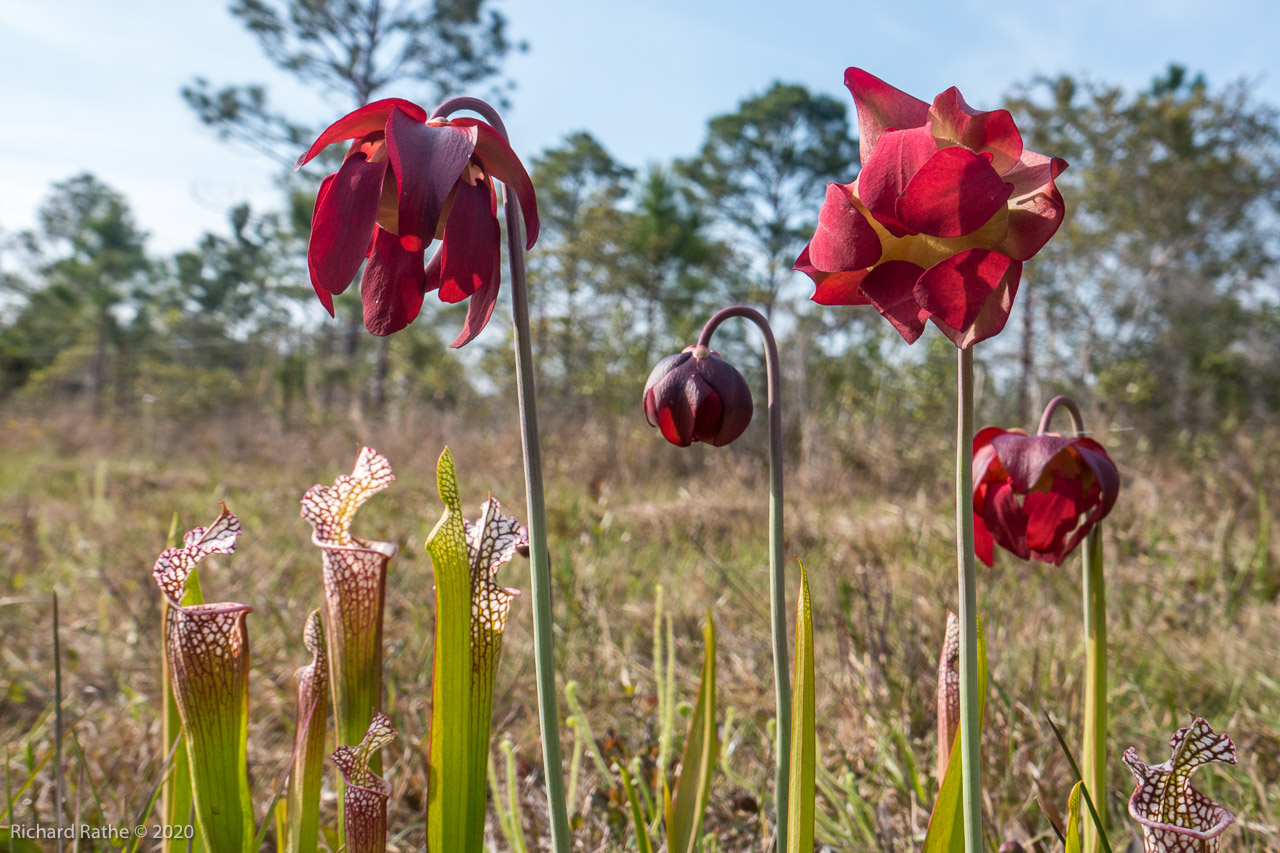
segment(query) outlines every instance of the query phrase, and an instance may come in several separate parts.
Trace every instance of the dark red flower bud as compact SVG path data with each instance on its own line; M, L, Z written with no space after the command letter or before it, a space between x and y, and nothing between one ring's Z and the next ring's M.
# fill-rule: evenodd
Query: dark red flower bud
M989 566L993 563L994 543L1023 558L1060 565L1091 529L1109 513L1117 498L1120 484L1118 470L1103 447L1093 439L1052 434L1032 435L988 426L975 434L973 470L975 546L976 555Z
M662 360L653 370L646 384L643 401L646 418L651 425L659 428L666 439L677 446L688 447L695 440L719 447L731 443L745 431L753 415L753 403L749 387L739 371L706 346L689 346L681 353Z

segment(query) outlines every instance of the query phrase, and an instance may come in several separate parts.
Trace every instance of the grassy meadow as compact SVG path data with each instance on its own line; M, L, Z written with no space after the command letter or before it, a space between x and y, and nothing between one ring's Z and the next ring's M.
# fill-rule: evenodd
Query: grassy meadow
M292 425L247 416L184 424L136 419L98 422L74 413L0 421L0 735L7 748L2 824L55 824L54 673L50 592L59 594L67 822L153 824L146 810L166 758L160 751L160 600L150 571L176 512L183 530L212 521L222 499L245 524L237 554L200 565L206 599L248 603L252 661L249 769L260 821L283 779L293 741L293 671L309 659L301 641L304 619L322 601L320 559L297 503L306 487L350 471L360 442L378 448L394 465L398 481L363 507L352 532L399 545L388 576L385 645L386 708L402 736L386 753L392 850L423 849L425 726L429 713L433 615L431 568L422 544L442 509L434 487L434 462L447 441L456 458L468 515L491 492L524 519L519 437L479 420L421 410L400 412L388 421ZM658 735L653 660L657 588L675 640L677 698L693 702L701 659L700 621L709 607L718 626L722 752L705 829L705 851L761 851L768 842L772 692L767 601L767 505L763 435L759 424L731 448L674 449L644 425L638 409L631 419L587 426L544 416L560 688L572 680L606 761L640 756L652 777ZM1167 759L1167 739L1195 713L1235 738L1241 766L1201 771L1195 784L1236 812L1224 850L1280 850L1280 562L1266 490L1280 472L1280 436L1182 443L1157 452L1134 431L1100 434L1124 475L1120 502L1104 526L1108 573L1111 721L1108 803L1116 852L1142 842L1124 810L1133 782L1119 755L1130 744L1151 764ZM955 605L951 423L904 436L886 427L798 442L788 451L787 546L809 569L814 606L820 756L818 838L830 850L918 850L935 790L935 685L946 610ZM993 850L1010 839L1026 850L1061 850L1050 822L1065 813L1071 773L1044 715L1050 714L1077 746L1083 674L1079 556L1058 569L1002 556L978 581L991 670L984 743L985 827ZM507 631L493 718L501 789L508 784L497 742L512 740L520 817L531 851L546 845L528 602L517 599ZM576 851L632 848L624 799L583 754L573 801ZM498 580L528 590L527 563L518 558ZM322 808L326 824L337 820L331 767ZM574 756L574 728L562 728L566 758ZM490 810L493 849L507 849Z

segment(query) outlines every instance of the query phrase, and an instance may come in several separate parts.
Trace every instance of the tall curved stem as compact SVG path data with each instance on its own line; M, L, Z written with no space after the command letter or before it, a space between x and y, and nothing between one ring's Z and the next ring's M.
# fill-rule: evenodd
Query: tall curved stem
M1087 534L1082 551L1082 590L1086 664L1081 772L1085 786L1096 806L1099 822L1105 831L1107 817L1106 748L1108 721L1107 694L1106 607L1105 581L1100 523ZM1055 411L1061 407L1068 412L1074 434L1084 434L1084 424L1079 408L1070 397L1060 395L1050 400L1045 409L1038 428L1039 435L1047 432ZM1081 846L1086 853L1094 853L1099 843L1099 833L1090 820L1084 820Z
M765 346L768 415L770 490L770 586L771 620L775 681L776 726L775 739L775 794L777 807L776 832L778 850L785 845L787 836L791 715L790 680L789 676L785 588L783 569L783 499L782 425L779 358L776 342L767 319L760 312L745 306L731 306L717 312L705 324L698 341L698 346L709 347L711 336L722 322L733 317L742 317L754 323L760 331Z
M523 449L530 546L531 587L537 693L552 846L555 853L568 853L570 841L559 734L559 720L556 688L550 570L540 442L538 428L524 248L524 229L518 202L513 192L504 187L504 210L512 297L518 401ZM476 112L507 139L505 126L496 110L484 101L467 96L446 100L432 113L432 118L446 118L455 111L465 110Z
M958 400L956 463L956 513L960 635L959 665L960 681L960 734L962 769L962 801L966 853L982 853L980 757L980 697L978 693L977 616L972 474L973 450L973 348L959 349L957 382Z

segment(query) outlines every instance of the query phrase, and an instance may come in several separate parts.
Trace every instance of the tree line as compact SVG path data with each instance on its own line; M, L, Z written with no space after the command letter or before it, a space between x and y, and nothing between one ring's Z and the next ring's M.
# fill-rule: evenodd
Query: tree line
M1069 210L1059 235L1028 265L1007 334L977 351L986 413L1025 423L1049 395L1068 390L1111 418L1159 432L1226 430L1280 411L1280 216L1280 119L1243 81L1217 86L1172 65L1141 92L1073 76L1035 79L1015 88L1005 100L1031 147L1071 162L1058 182ZM848 418L887 423L949 416L948 347L933 333L909 349L865 308L821 308L808 302L808 280L789 269L813 228L827 181L850 182L858 171L850 101L779 82L708 121L702 147L685 157L640 167L618 161L587 129L528 159L538 193L544 235L528 258L541 391L549 404L577 415L631 412L652 363L688 344L714 308L737 301L761 308L777 326L790 393L809 419L830 426ZM335 321L313 304L304 257L315 187L294 176L276 211L231 210L227 228L170 257L154 256L123 195L84 173L53 185L32 230L5 236L10 262L0 274L0 399L18 406L79 401L97 415L149 408L182 417L264 405L285 419L336 413L378 417L416 400L443 407L482 406L510 382L509 338L490 330L477 352L455 353L445 347L458 308L430 303L411 329L391 339L373 340L361 330L358 299L340 298ZM433 97L482 83L499 99L516 95L499 76L503 55L521 46L504 37L504 20L481 2L402 7L360 30L325 17L326 3L238 0L232 8L282 68L359 106L393 84L415 84ZM198 79L183 91L200 118L227 139L251 139L285 162L313 130L272 109L264 86L215 86ZM727 339L744 369L758 363L750 344ZM377 12L380 0L358 0Z

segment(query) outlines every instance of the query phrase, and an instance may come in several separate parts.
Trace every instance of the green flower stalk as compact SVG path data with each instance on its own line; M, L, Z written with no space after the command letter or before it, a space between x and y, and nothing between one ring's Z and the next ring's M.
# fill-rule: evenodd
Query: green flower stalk
M1139 760L1133 747L1126 750L1122 757L1139 782L1129 801L1129 815L1142 826L1145 853L1215 853L1219 850L1221 833L1235 820L1231 812L1191 786L1190 777L1199 766L1215 762L1235 765L1237 761L1235 745L1226 733L1215 733L1206 720L1196 717L1191 725L1178 730L1170 740L1172 754L1169 760L1160 765L1148 765Z
M328 711L328 693L327 652L323 626L319 611L315 609L308 618L304 633L305 648L312 653L312 662L296 670L297 692L297 724L293 757L286 803L286 853L313 853L318 849L320 796L323 773L324 751Z
M248 849L253 838L252 813L247 772L247 746L249 642L245 618L252 608L240 603L182 604L190 575L200 560L211 554L233 554L236 539L242 531L239 520L223 506L218 518L207 528L198 527L185 534L182 547L163 550L152 569L156 582L168 603L170 616L166 633L166 653L173 692L182 726L191 775L196 826L207 850L236 851Z
M363 738L355 746L339 746L331 756L344 780L343 819L346 830L345 853L386 853L387 805L391 792L390 784L379 776L371 767L381 748L393 742L398 734L387 716L377 711L372 711L370 724Z
M313 524L313 544L321 549L326 609L326 634L329 674L338 744L358 743L368 729L373 709L382 705L382 639L386 572L389 559L397 553L395 544L361 539L351 536L350 527L356 512L368 498L387 487L396 478L388 461L374 449L362 447L352 474L338 477L332 486L314 485L303 495L301 516ZM381 768L378 756L370 758L375 771Z
M432 717L430 729L427 829L429 850L477 853L483 850L486 796L486 776L490 744L493 693L506 619L517 590L502 587L495 582L497 570L529 545L527 530L514 518L502 515L500 504L490 496L474 524L463 519L455 466L447 448L438 463L438 487L445 511L425 544L432 561L436 590L436 625L432 688Z

